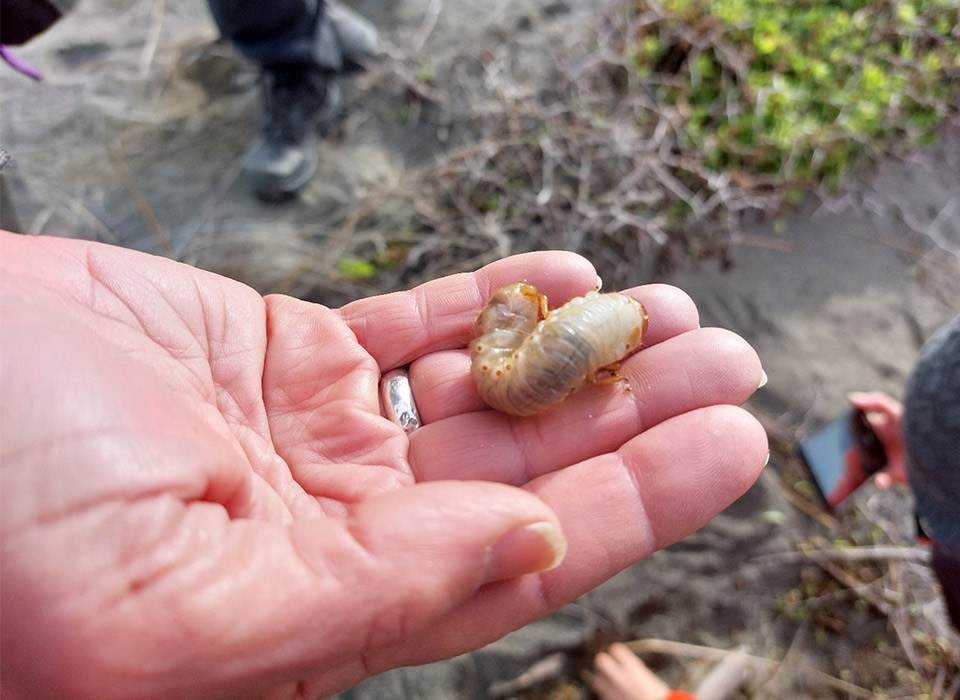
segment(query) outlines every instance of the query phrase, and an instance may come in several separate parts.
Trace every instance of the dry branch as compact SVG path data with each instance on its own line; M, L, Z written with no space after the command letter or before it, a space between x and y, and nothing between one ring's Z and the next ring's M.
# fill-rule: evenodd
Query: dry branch
M779 552L758 557L755 561L760 564L767 563L784 563L804 561L849 562L878 561L906 561L929 564L931 557L930 550L918 547L881 546L863 546L857 547L814 549L786 552Z

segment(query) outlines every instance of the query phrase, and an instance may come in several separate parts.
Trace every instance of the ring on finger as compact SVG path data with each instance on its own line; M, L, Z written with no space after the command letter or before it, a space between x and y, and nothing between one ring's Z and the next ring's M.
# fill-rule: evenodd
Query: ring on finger
M383 413L385 417L398 425L408 434L420 427L421 423L407 371L403 369L397 369L386 372L382 377L380 384L380 400Z

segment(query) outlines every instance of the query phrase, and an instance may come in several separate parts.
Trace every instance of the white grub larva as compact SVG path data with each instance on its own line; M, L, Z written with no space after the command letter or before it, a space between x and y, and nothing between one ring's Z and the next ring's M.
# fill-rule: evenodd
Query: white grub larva
M590 292L548 312L546 297L530 284L519 282L499 289L491 298L476 321L471 349L471 373L483 400L494 409L510 414L524 416L536 414L558 403L586 382L605 383L624 379L617 373L620 361L638 349L647 327L647 316L642 304L625 294Z

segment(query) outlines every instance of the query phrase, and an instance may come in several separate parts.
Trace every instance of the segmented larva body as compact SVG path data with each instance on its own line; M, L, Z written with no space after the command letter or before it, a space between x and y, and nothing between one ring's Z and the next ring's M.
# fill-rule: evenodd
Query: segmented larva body
M476 321L471 349L471 373L483 400L493 408L506 413L523 416L536 414L558 403L589 380L597 382L599 372L606 369L616 371L618 362L639 348L647 326L647 313L638 301L624 294L589 292L552 311L547 311L546 298L531 285L521 282L500 288L492 297Z

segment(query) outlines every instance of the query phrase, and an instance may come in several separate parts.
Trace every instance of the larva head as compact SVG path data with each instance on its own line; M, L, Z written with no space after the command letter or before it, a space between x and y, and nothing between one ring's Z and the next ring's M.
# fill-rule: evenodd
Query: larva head
M540 313L542 296L535 287L523 282L519 282L501 288L494 293L476 320L473 337L477 338L496 331L519 331L530 334L541 318Z

